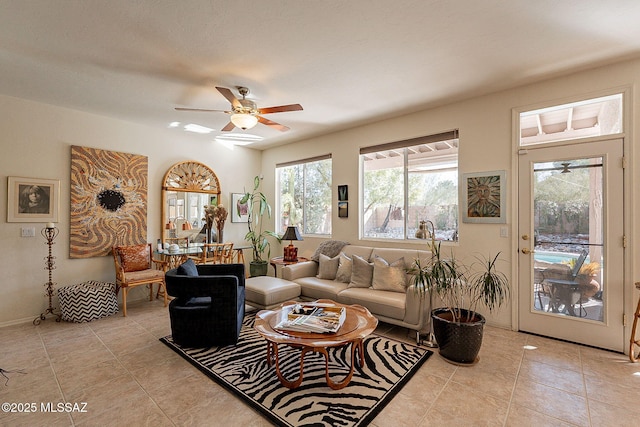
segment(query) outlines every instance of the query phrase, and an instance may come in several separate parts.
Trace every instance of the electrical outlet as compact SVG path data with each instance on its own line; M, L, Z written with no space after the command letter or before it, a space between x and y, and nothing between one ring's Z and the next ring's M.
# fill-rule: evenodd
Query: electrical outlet
M35 237L35 228L33 227L22 227L21 230L21 237Z

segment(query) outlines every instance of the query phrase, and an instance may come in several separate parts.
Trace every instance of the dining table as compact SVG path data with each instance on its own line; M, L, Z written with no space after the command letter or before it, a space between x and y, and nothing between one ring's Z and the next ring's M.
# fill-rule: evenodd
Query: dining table
M175 268L186 261L190 256L194 256L198 257L201 254L204 243L189 243L189 246L180 247L176 250L170 250L166 248L162 250L156 250L155 254L159 256L164 262L163 264L165 271ZM251 249L251 246L245 242L238 244L234 243L233 250L234 255L233 258L234 262L239 263L245 263L244 254L244 249Z

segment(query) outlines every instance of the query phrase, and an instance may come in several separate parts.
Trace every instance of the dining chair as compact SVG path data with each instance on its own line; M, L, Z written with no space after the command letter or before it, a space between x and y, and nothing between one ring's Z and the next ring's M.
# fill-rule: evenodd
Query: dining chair
M222 244L219 253L218 262L216 263L229 264L233 263L233 248L234 244L229 242Z
M634 314L634 319L631 333L630 348L629 355L630 361L634 363L640 360L640 339L636 338L636 334L638 323L639 318L640 320L640 299L639 297L636 310ZM640 282L636 282L635 285L636 289L640 290Z
M199 257L191 257L196 264L228 264L233 263L233 243L213 243L209 244L203 244L202 251Z
M164 305L166 308L168 301L166 290L164 266L165 261L158 260L153 258L152 244L149 243L145 244L122 246L114 246L112 249L116 274L116 293L122 288L123 316L127 316L127 295L130 288L138 286L145 285L149 287L149 300L153 301L153 284L157 283L160 286L158 290L163 289Z

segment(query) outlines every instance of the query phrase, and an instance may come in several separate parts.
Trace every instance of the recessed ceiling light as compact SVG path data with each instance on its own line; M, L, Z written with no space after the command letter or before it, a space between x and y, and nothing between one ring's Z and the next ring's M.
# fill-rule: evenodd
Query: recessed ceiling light
M175 128L179 126L180 124L180 122L174 121L175 122L171 122L168 126L170 128Z
M242 134L238 133L239 134L228 134L220 135L215 138L216 141L225 144L230 144L242 146L247 145L263 140L264 138L260 136L256 135L249 134L243 133Z
M188 124L184 126L184 129L191 132L203 134L207 134L213 132L213 129L199 125L195 124Z

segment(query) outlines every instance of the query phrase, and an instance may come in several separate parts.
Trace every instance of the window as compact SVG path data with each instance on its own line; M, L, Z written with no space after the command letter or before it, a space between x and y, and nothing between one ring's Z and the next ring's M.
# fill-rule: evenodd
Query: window
M362 175L362 192L363 200L360 218L363 238L394 239L413 239L421 221L426 220L433 222L437 240L457 241L458 215L458 130L450 132L370 147L365 147L360 150L360 159Z
M622 94L613 95L523 112L519 113L520 125L520 146L525 146L606 135L611 135L621 133L623 124L622 117Z
M331 207L332 181L331 177L332 165L331 155L276 165L276 176L279 196L277 213L279 232L284 232L288 226L297 226L303 234L315 234L322 235L331 233Z

